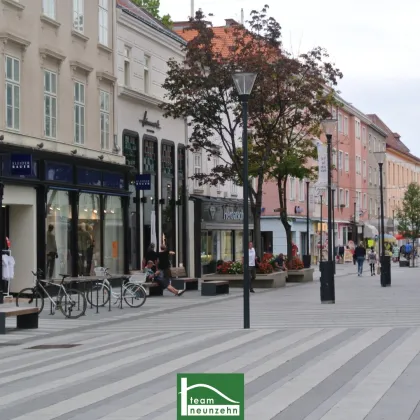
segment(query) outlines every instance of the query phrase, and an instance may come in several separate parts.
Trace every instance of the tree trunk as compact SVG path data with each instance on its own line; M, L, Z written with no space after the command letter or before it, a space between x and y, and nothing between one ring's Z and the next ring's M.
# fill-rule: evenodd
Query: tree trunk
M278 189L280 208L280 219L282 223L285 230L286 235L287 249L287 259L289 263L292 259L292 237L291 226L288 220L287 203L287 187L286 189L287 178L285 179L278 179Z

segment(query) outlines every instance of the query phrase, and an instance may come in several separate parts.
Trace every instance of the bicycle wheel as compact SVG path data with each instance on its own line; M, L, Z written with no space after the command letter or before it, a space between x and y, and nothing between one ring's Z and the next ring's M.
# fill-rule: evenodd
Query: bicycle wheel
M64 316L68 318L75 319L85 314L87 307L87 300L85 294L75 289L66 289L66 293L61 294L59 298L59 307Z
M146 290L140 285L131 284L127 284L124 289L123 295L124 299L128 306L133 307L139 308L145 303L147 296Z
M92 285L92 287L86 294L87 302L91 305L95 307L102 307L106 305L109 301L110 297L110 290L108 286L102 283L96 283Z
M32 307L30 308L38 307L38 315L42 312L44 305L44 298L37 289L31 288L26 288L21 290L18 294L16 298L16 307L27 308Z

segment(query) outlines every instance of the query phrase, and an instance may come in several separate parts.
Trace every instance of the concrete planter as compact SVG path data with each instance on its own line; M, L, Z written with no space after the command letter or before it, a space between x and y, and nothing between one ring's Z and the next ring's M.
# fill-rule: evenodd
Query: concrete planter
M287 275L287 282L300 283L313 282L313 277L314 269L312 268L303 268L305 269L295 270L288 270Z
M286 272L274 272L270 274L257 274L256 279L253 283L253 287L258 288L278 288L285 287L286 282L287 274ZM234 288L237 287L243 288L243 274L215 274L213 275L209 275L203 276L203 282L211 281L215 281L220 280L229 281L229 286Z

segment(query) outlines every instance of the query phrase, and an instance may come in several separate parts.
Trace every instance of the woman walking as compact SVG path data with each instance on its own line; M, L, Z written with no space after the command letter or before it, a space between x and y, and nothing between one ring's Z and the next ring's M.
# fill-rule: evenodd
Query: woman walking
M374 247L371 247L368 257L369 262L371 271L371 276L377 275L376 274L375 270L377 259L377 255L375 251L374 252Z

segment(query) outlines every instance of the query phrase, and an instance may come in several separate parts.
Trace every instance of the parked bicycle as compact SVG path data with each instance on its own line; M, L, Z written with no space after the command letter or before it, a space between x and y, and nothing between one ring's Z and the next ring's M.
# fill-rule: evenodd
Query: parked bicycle
M34 287L21 289L16 298L16 306L21 307L35 307L39 308L38 313L41 313L44 307L44 301L46 297L51 302L52 308L52 314L55 314L56 309L60 310L66 318L76 319L85 314L87 307L87 301L85 295L76 289L66 288L63 281L71 275L63 274L59 274L62 279L61 283L55 283L52 281L42 279L43 275L42 270L38 270L36 273L32 271L34 278ZM50 286L58 288L57 296L52 297L45 287Z
M127 282L122 285L122 294L114 291L107 277L110 277L109 269L102 267L95 268L95 275L99 276L103 276L103 280L92 284L92 291L86 295L88 303L95 307L103 307L108 303L110 298L115 299L114 304L121 302L123 298L128 306L138 308L142 306L145 302L147 297L147 293L144 287L132 277Z

